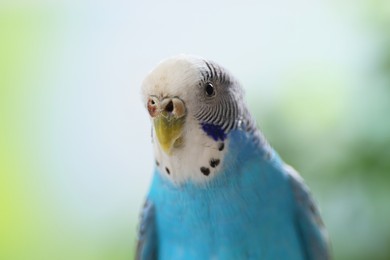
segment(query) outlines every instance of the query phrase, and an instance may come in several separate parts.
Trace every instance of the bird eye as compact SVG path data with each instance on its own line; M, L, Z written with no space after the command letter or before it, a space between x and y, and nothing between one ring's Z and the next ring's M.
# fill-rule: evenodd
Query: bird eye
M215 92L214 87L212 83L208 82L209 83L206 83L205 87L205 91L208 97L211 97L215 95Z

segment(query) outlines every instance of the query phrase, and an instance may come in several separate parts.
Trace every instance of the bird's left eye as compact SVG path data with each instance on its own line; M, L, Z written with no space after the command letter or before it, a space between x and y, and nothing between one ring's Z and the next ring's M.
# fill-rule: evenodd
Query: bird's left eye
M211 97L215 95L215 91L214 87L212 83L208 82L209 83L206 83L205 87L205 91L208 97Z

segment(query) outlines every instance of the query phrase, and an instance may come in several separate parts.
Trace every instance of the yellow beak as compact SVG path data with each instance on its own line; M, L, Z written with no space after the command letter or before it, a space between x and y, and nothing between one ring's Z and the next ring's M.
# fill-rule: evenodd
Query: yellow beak
M180 138L183 130L184 122L184 118L177 118L160 116L156 118L155 117L154 122L155 132L161 147L166 154L171 154L172 148L179 145L181 143Z
M177 98L166 98L161 101L154 97L150 97L148 103L148 108L149 112L153 119L154 128L156 133L157 138L160 145L164 152L168 154L172 154L172 149L181 145L182 143L182 134L184 126L185 120L185 109L184 102Z

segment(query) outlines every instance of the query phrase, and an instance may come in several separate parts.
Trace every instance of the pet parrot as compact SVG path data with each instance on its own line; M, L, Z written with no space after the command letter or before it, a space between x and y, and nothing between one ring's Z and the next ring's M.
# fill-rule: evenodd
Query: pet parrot
M330 253L327 233L320 216L318 209L300 175L291 167L284 163L277 153L273 150L259 130L245 103L242 87L229 71L212 61L189 55L179 55L162 61L147 75L142 84L142 97L152 122L152 142L155 158L155 166L151 184L144 206L141 213L136 253L136 259L188 260L197 259L330 259Z

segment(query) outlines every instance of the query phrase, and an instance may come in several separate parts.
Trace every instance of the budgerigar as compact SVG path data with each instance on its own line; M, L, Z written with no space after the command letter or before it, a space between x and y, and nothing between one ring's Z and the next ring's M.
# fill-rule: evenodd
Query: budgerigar
M239 83L226 69L214 62L196 56L180 55L163 61L148 74L142 85L143 98L152 122L152 140L155 156L155 167L152 183L141 216L136 257L138 259L187 259L329 259L330 255L327 234L317 208L302 179L291 167L285 164L267 142L257 127L244 101L243 91Z

